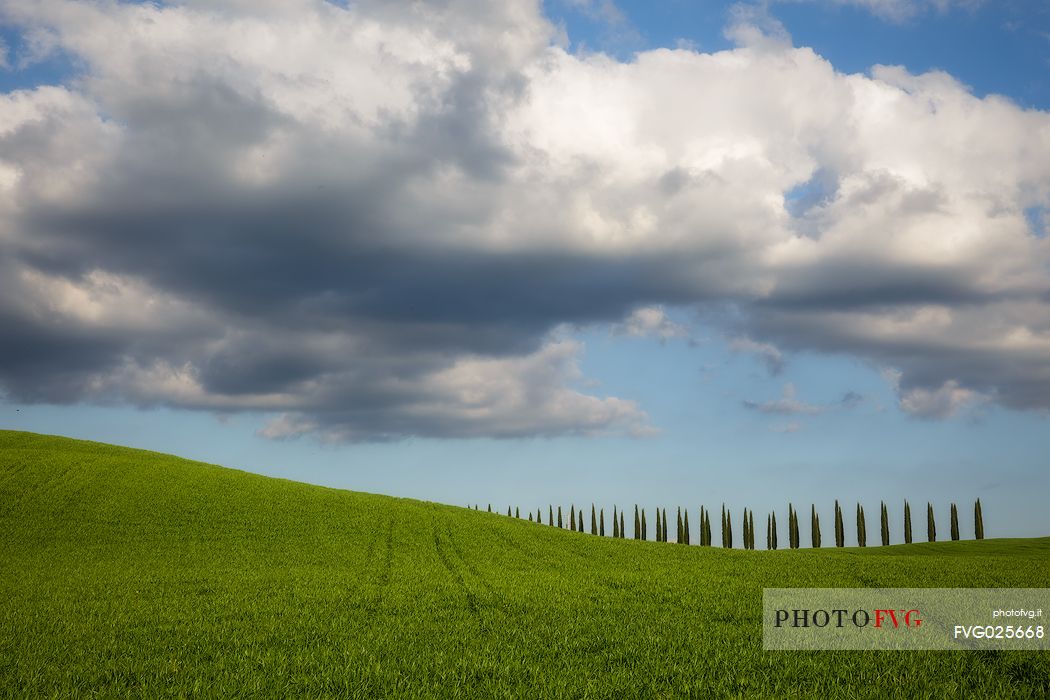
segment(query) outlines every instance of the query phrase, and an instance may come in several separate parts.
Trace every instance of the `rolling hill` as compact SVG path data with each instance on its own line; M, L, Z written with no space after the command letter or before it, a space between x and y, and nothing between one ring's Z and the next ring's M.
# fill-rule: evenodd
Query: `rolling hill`
M435 697L708 697L712 696L975 697L1043 697L1050 693L1050 654L1034 652L762 652L761 591L766 586L1050 587L1050 538L929 543L887 547L753 552L594 537L464 508L346 491L274 479L146 451L20 432L0 431L0 696Z

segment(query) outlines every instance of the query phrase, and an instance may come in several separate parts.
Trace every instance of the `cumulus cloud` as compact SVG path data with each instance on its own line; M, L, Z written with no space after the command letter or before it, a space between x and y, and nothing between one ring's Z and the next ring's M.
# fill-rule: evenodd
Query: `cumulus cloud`
M941 386L933 388L917 387L902 390L900 386L901 373L891 368L883 370L883 375L897 390L899 397L899 407L906 413L922 419L942 419L952 417L966 409L975 407L990 400L990 397L979 392L961 387L955 379L945 381Z
M662 341L671 339L688 337L689 333L686 327L673 321L668 318L664 309L658 307L642 307L634 310L622 323L618 323L613 326L613 333L635 337L654 337Z
M324 408L280 414L263 428L260 434L272 438L289 438L312 432L331 442L368 439L396 439L411 435L442 437L498 437L553 436L570 432L583 435L618 432L639 436L654 434L648 418L634 402L615 398L599 398L579 393L566 385L582 377L575 360L581 347L572 341L556 341L525 357L501 358L469 357L400 388L390 386L384 395L400 395L400 403L377 407L371 403L361 408L352 406L353 391L336 389L336 400Z
M710 55L687 49L642 51L629 61L565 52L537 2L354 3L345 7L319 0L150 4L13 0L0 7L0 19L30 38L14 65L60 50L80 72L65 83L0 94L0 388L18 401L123 401L215 411L261 410L279 416L263 432L274 438L313 433L334 440L394 439L412 435L471 437L648 432L646 414L627 397L600 397L576 390L578 347L557 336L559 326L604 323L631 334L676 335L662 309L681 306L735 308L724 332L771 361L795 350L850 354L899 371L902 409L937 416L969 395L1024 409L1050 408L1050 240L1032 234L1024 212L1050 205L1050 116L994 96L979 99L949 75L878 66L865 75L844 75L758 18L739 14L732 25L739 47ZM800 188L820 191L802 206L791 204Z
M909 390L901 396L900 403L901 409L910 414L924 418L946 418L954 415L964 408L984 400L983 396L972 390L960 387L957 381L949 380L936 389L917 388Z

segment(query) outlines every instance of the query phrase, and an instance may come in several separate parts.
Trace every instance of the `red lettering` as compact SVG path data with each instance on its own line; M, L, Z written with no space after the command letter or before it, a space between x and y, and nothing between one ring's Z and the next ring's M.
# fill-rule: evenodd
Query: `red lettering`
M884 618L888 616L894 628L899 628L899 623L896 615L896 611L891 609L875 609L875 628L881 628Z

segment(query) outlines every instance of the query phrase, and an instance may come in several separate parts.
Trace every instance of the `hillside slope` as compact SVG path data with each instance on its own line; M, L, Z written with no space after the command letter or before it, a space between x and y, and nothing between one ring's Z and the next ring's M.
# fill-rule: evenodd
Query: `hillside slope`
M0 430L0 695L141 695L413 697L703 697L715 695L835 695L859 697L1044 696L1050 691L1050 655L1043 653L769 653L761 650L761 590L767 586L991 586L1050 587L1050 540L992 540L845 550L747 552L592 537L483 512L277 480L150 452Z

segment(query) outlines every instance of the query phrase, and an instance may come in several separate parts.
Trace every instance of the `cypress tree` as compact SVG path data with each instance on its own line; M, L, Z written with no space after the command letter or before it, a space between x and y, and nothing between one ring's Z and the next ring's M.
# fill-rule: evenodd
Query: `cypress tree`
M795 549L800 548L800 539L798 521L798 512L791 507L791 531L792 543L791 547Z
M705 508L701 508L703 512L702 516L703 538L702 544L709 547L712 546L712 536L710 522L710 513Z
M907 500L905 500L904 507L904 540L906 544L912 543L912 528L910 504Z
M508 506L507 515L509 517L513 516L512 515L510 506Z
M492 511L491 504L488 504L487 512L488 511L490 514Z
M881 508L881 538L883 546L888 546L890 543L888 519L888 511L884 502L880 502Z
M789 532L789 549L796 549L795 522L795 513L792 504L789 503L789 507L788 516L789 520L788 524Z
M583 513L581 510L578 514L577 525L577 531L583 534L584 530L584 518Z
M723 502L722 506L721 521L721 531L722 547L726 548L727 544L726 531L726 515L725 506Z
M574 505L571 503L570 516L570 530L576 531L576 522Z
M747 521L747 539L746 548L753 551L755 547L754 545L755 537L753 521L753 509L745 509L745 518Z
M533 522L533 516L530 510L528 518L529 522Z
M662 528L663 540L665 543L668 542L668 536L667 513L667 509L663 509L662 514Z
M600 520L599 522L600 536L604 537L605 535L604 511L604 507L600 511Z
M542 513L540 508L537 509L536 518L536 522L540 524L542 524Z
M679 544L683 544L684 540L683 531L683 523L682 518L681 507L679 506L677 510L676 543Z
M723 503L722 524L722 547L725 548L728 546L727 543L726 513L724 504Z
M689 545L690 543L690 531L688 517L688 510L686 509L684 516L684 544Z
M836 547L840 548L844 547L844 527L842 514L840 505L836 498L835 503L835 529Z
M646 518L644 508L642 508L641 513L641 539L643 540L647 539L647 529Z
M772 532L771 525L771 518L770 514L767 514L767 534L766 538L767 550L772 550L772 540L771 536Z
M634 533L633 538L637 540L641 538L641 525L640 521L638 505L635 503L634 510Z
M748 512L747 508L744 508L742 518L742 545L743 549L748 550L749 548L749 527Z
M727 511L726 514L726 532L725 536L726 542L726 548L733 548L732 538L731 512Z
M624 527L624 515L621 509L620 514L619 527L619 538L625 538Z
M815 510L815 504L811 511L811 546L816 548L816 525L815 521L816 517Z
M979 497L975 503L974 515L975 529L975 539L980 540L984 539L983 514Z
M612 517L613 527L613 537L615 538L619 537L619 531L617 511L617 508L614 504L614 509Z
M661 542L661 527L660 508L655 508L656 514L655 520L656 521L654 537L656 542Z
M778 549L778 538L776 518L775 515L775 511L771 513L771 542L773 551Z
M950 533L952 541L956 541L960 539L959 531L957 507L953 501L950 507Z
M515 517L519 519L520 519L520 511L519 507L515 507Z
M559 504L557 520L557 528L563 528L562 508Z
M552 505L549 505L549 516L548 525L552 527L554 526L554 522L553 509ZM559 514L560 516L560 507L559 509ZM559 521L561 520L559 516ZM559 525L560 526L560 521Z
M936 527L934 517L934 512L931 503L928 502L928 542L936 542Z
M591 517L591 535L598 535L598 528L597 523L596 510L594 505L592 502Z
M815 510L815 504L812 504L813 529L812 538L812 544L814 548L821 548L821 536L819 516Z

